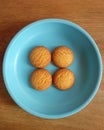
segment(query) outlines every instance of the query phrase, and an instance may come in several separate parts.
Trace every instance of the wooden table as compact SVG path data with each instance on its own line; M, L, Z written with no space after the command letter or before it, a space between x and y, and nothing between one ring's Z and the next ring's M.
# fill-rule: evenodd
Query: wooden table
M102 57L103 63L104 61L104 1L102 0L0 0L0 66L2 66L2 62L4 53L7 46L9 42L16 32L26 25L34 21L45 18L61 18L65 19L70 20L78 24L87 30L92 36L95 40L100 50ZM64 118L65 119L50 120L42 119L31 115L22 110L20 107L18 107L10 97L7 91L3 82L2 75L2 68L0 68L0 130L54 130L89 130L104 130L104 76L101 83L100 88L97 94L93 100L85 109L78 113L70 117Z

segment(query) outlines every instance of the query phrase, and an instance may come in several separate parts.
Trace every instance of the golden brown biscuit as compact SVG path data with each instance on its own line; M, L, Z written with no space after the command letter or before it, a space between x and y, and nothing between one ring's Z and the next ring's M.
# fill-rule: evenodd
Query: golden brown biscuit
M52 60L55 65L61 68L67 67L72 63L74 59L74 55L70 48L63 46L59 46L61 47L58 47L53 51L52 56Z
M59 89L64 90L69 89L71 86L72 88L72 84L73 85L75 80L75 76L73 72L71 70L65 69L60 69L58 70L57 70L53 76L53 82L55 86Z
M44 69L39 69L35 70L32 74L30 78L30 82L33 87L34 88L38 90L44 90L50 87L52 83L52 77L49 71Z
M50 63L51 59L51 55L50 51L46 48L42 46L39 46L35 48L31 51L30 56L30 61L32 65L38 68L44 68L45 67Z

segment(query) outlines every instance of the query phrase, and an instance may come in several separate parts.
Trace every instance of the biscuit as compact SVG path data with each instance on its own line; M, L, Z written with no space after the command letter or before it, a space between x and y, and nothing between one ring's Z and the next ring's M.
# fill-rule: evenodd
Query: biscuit
M74 59L74 55L71 49L67 47L63 46L59 46L61 47L58 47L53 51L52 56L52 60L55 65L61 68L67 67L72 63Z
M51 61L51 54L49 50L45 47L41 46L39 46L35 48L31 51L30 56L30 61L32 65L38 68L43 68L47 66Z
M61 90L65 90L71 88L73 85L75 81L75 76L73 72L71 70L67 69L60 69L56 71L53 76L53 82L56 87Z
M37 90L43 90L47 89L51 86L52 82L52 77L49 71L44 69L38 69L36 70L32 73L30 78L30 82L33 88L35 88Z

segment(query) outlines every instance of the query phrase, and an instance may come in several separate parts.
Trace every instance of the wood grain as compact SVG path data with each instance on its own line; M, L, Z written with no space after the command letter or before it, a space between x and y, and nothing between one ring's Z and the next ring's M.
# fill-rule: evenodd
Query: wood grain
M102 0L57 0L17 0L19 1L13 0L0 0L0 67L0 121L0 130L23 130L21 129L30 130L64 130L62 129L69 130L103 130L104 128L104 78L103 76L102 81L99 90L97 94L91 103L83 110L77 114L73 115L73 116L62 119L52 120L40 119L42 118L35 117L27 113L17 106L10 97L7 91L3 82L2 75L2 62L4 53L7 46L9 42L16 32L26 25L34 21L45 18L61 18L65 19L70 20L78 24L84 28L92 35L96 42L100 50L102 56L103 64L104 62L104 1Z

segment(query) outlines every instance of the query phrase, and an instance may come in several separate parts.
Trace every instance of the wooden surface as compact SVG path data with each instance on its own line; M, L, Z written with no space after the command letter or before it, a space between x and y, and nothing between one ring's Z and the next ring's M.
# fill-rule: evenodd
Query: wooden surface
M96 42L100 50L102 57L103 63L104 61L104 1L102 0L0 0L0 67L0 121L0 130L23 130L21 129L30 130L64 130L62 129L69 130L104 130L104 77L102 80L99 91L91 103L83 110L77 114L74 115L63 119L51 120L42 119L31 115L27 113L17 106L11 98L6 90L2 77L2 61L5 50L9 42L16 32L26 25L34 21L45 18L61 18L65 19L70 20L78 24L84 28L92 35Z

